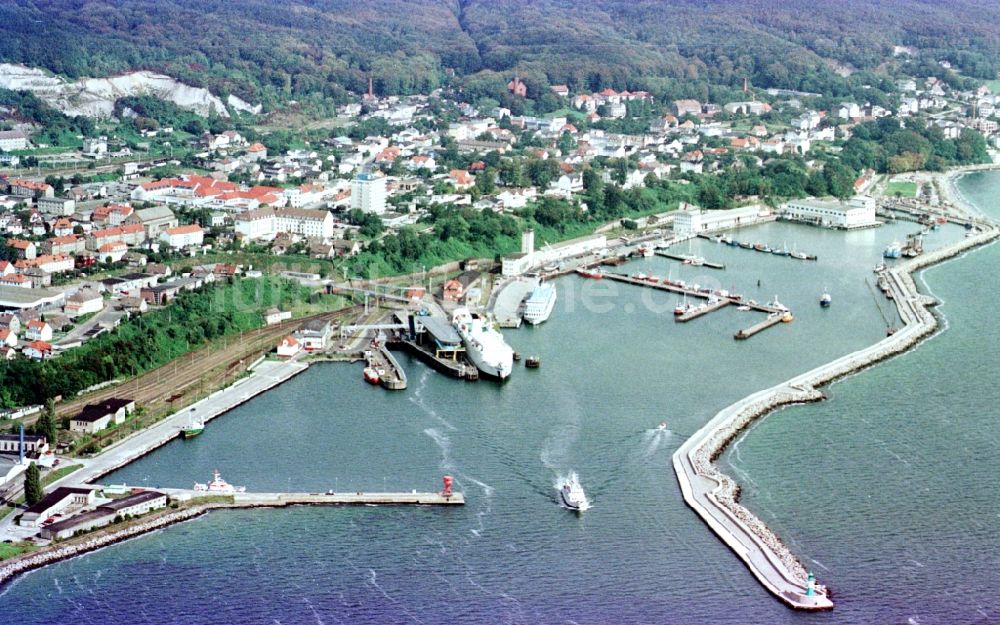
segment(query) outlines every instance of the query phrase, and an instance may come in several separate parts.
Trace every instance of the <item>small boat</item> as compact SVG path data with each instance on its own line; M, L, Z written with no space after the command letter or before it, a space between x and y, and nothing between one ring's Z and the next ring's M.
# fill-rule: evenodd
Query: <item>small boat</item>
M213 479L206 484L199 483L195 483L193 490L200 492L206 492L227 494L240 493L245 492L246 487L234 487L221 478L219 471L215 470L213 473Z
M564 506L575 511L583 511L588 509L589 505L582 487L572 475L564 481L560 488L560 497Z
M525 367L527 368L536 369L540 367L541 362L539 357L531 356L533 357L528 357L525 361Z
M727 242L728 245L732 247L737 247L742 246L740 242L734 239L729 239Z
M365 367L363 374L364 380L370 384L374 385L378 385L380 382L380 378L378 370L372 367Z
M521 353L514 351L512 357L515 362L521 360Z
M828 291L824 290L824 292L821 296L819 302L821 307L826 308L830 307L832 302L832 298Z
M661 422L660 422L656 429L658 430L656 431L666 431L667 429L667 424L665 421Z
M652 247L646 245L642 245L637 248L636 253L640 256L646 258L654 256L654 251Z
M747 305L742 305L738 307L737 306L736 310L741 312L745 312L750 311L752 310L751 306Z
M880 273L884 271L886 271L887 267L885 263L884 262L876 265L873 269L874 273Z
M809 255L803 252L794 251L790 253L791 257L801 260L809 260Z
M749 243L743 242L739 242L738 244L740 248L747 249L754 249L754 245Z
M704 257L694 256L688 256L684 258L683 263L688 265L695 266L700 266L704 265L705 261Z
M794 316L793 315L790 311L786 310L783 314L781 320L784 323L789 323L793 321L794 320Z
M636 280L645 281L647 277L647 275L643 273L638 273L631 276L631 277Z
M768 306L775 309L780 312L787 312L789 309L778 300L777 296L775 296L774 300L768 303Z
M544 266L543 266L542 270L549 273L558 271L560 265L556 264L549 264Z
M753 249L760 252L768 253L772 253L772 248L766 244L761 243L757 243L753 245Z

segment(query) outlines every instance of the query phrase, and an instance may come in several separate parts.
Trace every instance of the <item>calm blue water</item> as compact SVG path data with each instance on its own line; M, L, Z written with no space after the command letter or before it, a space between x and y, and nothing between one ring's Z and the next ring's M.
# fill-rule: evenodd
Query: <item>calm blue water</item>
M765 302L777 295L797 319L742 343L731 335L762 317L727 309L684 325L673 322L674 296L624 285L568 278L558 281L559 303L549 323L505 333L518 351L543 358L540 371L518 369L506 385L458 383L406 359L411 388L398 394L364 385L359 367L323 364L212 422L199 439L171 444L106 478L108 482L184 487L219 468L228 481L256 490L437 489L442 473L454 474L469 503L462 509L324 508L220 512L29 574L3 589L0 612L18 623L777 623L968 622L976 620L975 602L990 616L999 610L990 594L976 600L964 593L996 584L995 544L996 494L971 490L991 474L972 470L976 459L988 468L1000 437L983 429L964 431L953 413L958 405L982 409L995 391L980 359L996 358L996 331L955 319L988 319L982 276L1000 267L995 246L927 273L932 290L949 301L942 309L952 327L919 350L833 387L831 402L777 413L760 423L725 459L747 484L746 500L838 591L838 610L821 616L794 613L775 601L685 505L678 492L669 457L682 441L728 402L884 337L885 324L865 283L885 244L917 229L902 223L850 235L781 223L746 230L738 236L819 253L818 264L773 257L699 241L690 249L730 267L724 272L690 268L657 257L631 263L627 269L721 286ZM554 484L572 470L578 474L594 506L580 518L559 507ZM900 566L903 551L924 565L903 578L885 579ZM958 228L931 235L928 248L963 235ZM832 309L821 310L816 301L825 287L835 297ZM651 430L663 419L671 426L667 435ZM988 519L971 512L992 505Z

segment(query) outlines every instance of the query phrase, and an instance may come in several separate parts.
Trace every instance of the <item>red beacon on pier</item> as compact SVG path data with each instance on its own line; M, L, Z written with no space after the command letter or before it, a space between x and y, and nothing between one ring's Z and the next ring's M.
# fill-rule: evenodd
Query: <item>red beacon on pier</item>
M446 475L442 477L443 481L443 490L440 494L444 497L447 498L452 496L452 491L453 479L451 475Z

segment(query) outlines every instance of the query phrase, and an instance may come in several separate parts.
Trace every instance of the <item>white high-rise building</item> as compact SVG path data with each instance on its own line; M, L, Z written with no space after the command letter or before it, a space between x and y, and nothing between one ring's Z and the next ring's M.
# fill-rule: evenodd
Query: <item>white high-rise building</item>
M386 177L380 174L362 173L357 176L352 183L351 204L351 209L359 209L365 212L380 214L386 210L387 184Z

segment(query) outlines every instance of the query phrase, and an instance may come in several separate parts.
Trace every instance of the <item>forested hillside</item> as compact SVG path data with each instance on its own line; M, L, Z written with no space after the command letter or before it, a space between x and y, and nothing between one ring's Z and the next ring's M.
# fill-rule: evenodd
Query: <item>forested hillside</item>
M0 4L0 59L46 68L69 77L98 76L140 68L161 71L189 83L271 105L307 95L335 98L365 89L370 74L380 94L425 92L448 82L484 95L497 92L512 71L519 71L529 84L529 97L542 97L548 84L568 83L575 88L645 89L664 95L706 95L712 87L737 87L745 76L761 87L785 87L832 94L849 90L852 85L833 70L872 71L891 57L893 45L911 45L919 50L913 65L929 73L942 71L934 61L948 60L965 76L994 79L1000 66L1000 4L981 0L637 0L122 0L17 0Z

